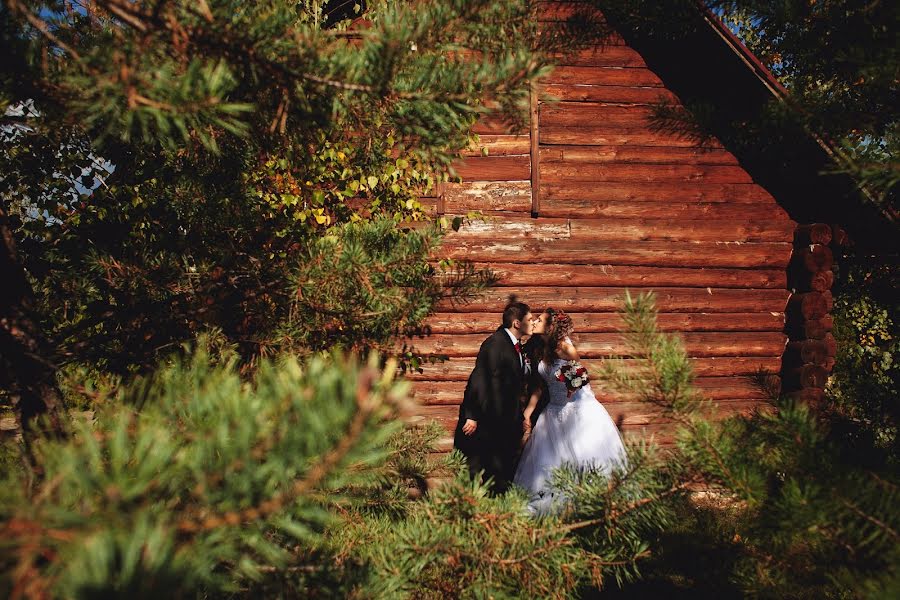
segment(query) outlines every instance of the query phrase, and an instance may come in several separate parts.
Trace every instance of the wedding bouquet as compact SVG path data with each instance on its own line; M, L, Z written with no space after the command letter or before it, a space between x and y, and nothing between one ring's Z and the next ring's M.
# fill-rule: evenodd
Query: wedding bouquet
M554 374L557 380L565 384L567 391L567 397L571 397L574 392L588 383L589 377L586 369L583 365L576 361L572 360L565 363Z

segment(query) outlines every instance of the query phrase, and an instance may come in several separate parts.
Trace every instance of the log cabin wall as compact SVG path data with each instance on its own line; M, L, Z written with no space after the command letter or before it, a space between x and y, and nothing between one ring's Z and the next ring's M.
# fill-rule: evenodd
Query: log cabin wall
M475 148L457 167L463 183L447 184L434 202L438 212L455 215L478 209L487 217L446 236L443 255L487 265L501 276L500 284L474 303L441 306L430 321L431 335L411 342L419 351L446 354L450 360L412 375L422 417L439 421L449 431L440 448L449 449L465 384L481 342L499 326L502 309L512 293L538 311L550 305L568 311L576 322L574 340L589 369L595 370L602 357L623 354L618 311L624 291L656 293L660 329L681 335L695 368L697 387L717 403L722 414L751 410L765 395L749 377L760 371L780 375L788 339L785 319L789 298L788 265L792 265L792 285L817 296L799 296L790 305L805 317L786 354L793 362L784 370L795 389L819 385L829 350L815 355L811 347L826 340L812 322L828 328L825 292L810 283L825 271L821 249L810 247L803 233L767 191L755 183L732 154L714 139L701 143L655 128L652 105L662 100L678 102L637 53L620 41L563 60L540 90L559 99L555 103L534 102L530 128L512 133L487 119L476 127L483 148ZM671 428L654 408L629 397L616 397L595 380L594 390L627 437L652 434L663 443L670 440ZM807 250L818 258L805 258Z

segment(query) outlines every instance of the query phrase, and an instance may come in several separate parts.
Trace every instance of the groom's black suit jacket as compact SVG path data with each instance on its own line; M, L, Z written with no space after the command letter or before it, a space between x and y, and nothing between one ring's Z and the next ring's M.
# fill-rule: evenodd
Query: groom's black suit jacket
M468 380L460 410L453 445L468 457L471 474L483 469L486 475L495 478L494 490L501 491L507 487L514 473L515 461L522 434L522 402L525 386L525 376L519 356L511 339L504 328L500 328L484 341L479 351L474 368ZM474 435L466 436L461 429L467 419L475 420L478 425Z

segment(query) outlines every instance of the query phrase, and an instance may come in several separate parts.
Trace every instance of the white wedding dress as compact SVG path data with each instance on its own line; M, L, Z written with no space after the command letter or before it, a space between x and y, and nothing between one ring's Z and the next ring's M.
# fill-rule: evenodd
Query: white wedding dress
M566 501L550 487L553 470L565 464L573 465L579 468L608 470L625 463L625 449L615 424L604 407L597 400L589 384L578 389L568 398L565 383L557 380L554 374L567 360L557 358L552 365L540 362L538 372L547 384L549 402L541 413L525 446L513 482L527 491L529 498L528 509L531 514L546 514L560 510Z

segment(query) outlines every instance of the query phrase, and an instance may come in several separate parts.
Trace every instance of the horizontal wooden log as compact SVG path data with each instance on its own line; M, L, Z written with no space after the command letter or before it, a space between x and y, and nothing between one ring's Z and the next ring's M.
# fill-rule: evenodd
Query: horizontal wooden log
M656 112L653 107L642 105L631 105L615 103L585 102L572 102L563 101L555 103L540 105L540 126L578 127L590 123L602 123L606 125L615 125L639 127L652 127Z
M551 59L557 66L596 66L619 67L646 67L644 60L636 51L626 45L598 45L590 48L580 50L573 52L552 54Z
M781 332L732 332L722 333L689 332L680 334L686 351L691 357L753 356L776 357L782 355L787 338ZM445 355L451 357L475 356L485 339L484 334L472 335L436 336L414 340L412 347L420 353ZM600 358L608 356L629 356L623 343L621 334L601 333L575 333L572 337L580 356L587 358ZM825 358L823 349L822 364Z
M557 239L581 239L587 242L598 241L628 241L659 240L709 242L789 242L792 227L791 222L779 221L737 222L733 221L653 219L572 219L512 217L506 219L476 220L468 221L456 232L448 232L447 239L466 240L504 238L515 236L524 239L552 240Z
M810 292L794 294L790 297L788 304L788 311L791 316L804 320L815 320L823 318L829 313L832 300L830 292Z
M476 157L487 156L498 156L529 155L531 146L529 135L501 135L487 134L479 136L478 142L472 147L462 151L462 156L472 156Z
M832 239L832 230L830 226L826 224L817 223L813 224L806 224L798 225L795 232L795 243L799 245L819 244L828 245Z
M528 287L523 288L491 288L477 298L465 303L455 303L449 300L441 301L436 307L436 312L458 312L462 313L485 312L501 312L511 294L537 308L550 306L572 312L617 312L621 310L627 288L559 287ZM658 287L646 290L654 293L657 310L661 312L715 313L768 312L783 313L790 293L786 290L775 289L763 290L749 290L714 288L677 288Z
M526 239L462 240L448 238L442 243L439 253L443 257L489 262L506 262L631 265L639 266L684 267L785 268L790 256L791 245L771 242L759 243L641 241L600 241L590 244L578 239L563 239L548 241Z
M759 204L754 215L761 215L768 220L775 219L792 222L787 214L766 190L754 184L713 183L699 181L695 182L631 182L625 183L605 182L601 184L594 182L565 182L543 183L540 187L542 202L578 201L588 203L599 201L613 201L675 203L746 204ZM733 207L729 217L739 219L751 216L740 211L753 209L750 207ZM648 205L647 209L652 209L653 205ZM634 211L639 211L641 207L636 207ZM707 209L714 210L714 206Z
M540 214L545 217L568 218L664 218L668 215L672 219L696 220L706 218L713 220L735 220L758 221L769 218L773 221L788 218L779 207L760 204L746 204L719 202L648 201L644 202L620 200L586 199L553 199L542 195ZM598 187L597 195L601 194L605 184Z
M663 83L656 74L646 68L635 67L631 68L586 66L558 66L543 80L549 84L582 85L620 85L649 87L647 86L663 87Z
M781 371L782 362L780 357L709 357L688 359L696 377L744 377L754 375L758 373L775 374ZM421 373L413 372L405 374L406 378L415 381L466 381L474 367L475 357L454 358L434 364L423 365ZM604 359L584 359L583 362L590 372L598 373ZM625 369L634 369L639 362L632 359L621 359Z
M529 179L531 175L530 155L516 155L514 156L481 156L464 158L453 163L452 168L456 171L456 175L467 181L498 181L521 180Z
M454 183L446 184L444 188L444 201L446 213L464 213L476 210L486 210L530 213L532 204L530 181L507 181L503 182L482 182Z
M604 405L610 416L620 429L627 429L639 427L644 428L655 425L667 425L671 427L671 421L664 414L662 409L648 402L633 401L631 402L612 402ZM430 405L417 408L418 417L422 421L434 421L441 425L448 433L454 431L458 417L458 407L450 405ZM718 419L737 414L747 414L764 402L760 399L747 399L739 398L718 401L713 404L710 416Z
M833 265L833 253L829 247L819 244L811 244L813 245L804 246L798 249L797 253L799 262L803 265L806 270L810 272L818 272L831 269Z
M484 263L477 263L477 267L490 268L500 279L498 285L524 287L539 284L543 286L610 287L652 287L650 286L755 289L787 288L787 273L781 269L736 269L655 267L603 265Z
M784 317L782 313L761 312L763 313L658 313L657 324L660 331L673 332L701 331L712 332L737 331L774 331L781 332L784 326ZM499 313L485 312L483 313L436 313L426 320L427 331L431 334L459 334L492 333L500 324ZM572 318L575 330L581 333L606 333L622 331L625 325L619 313L573 313L567 313ZM543 308L535 306L531 308L535 313Z
M539 130L540 145L625 146L631 145L646 146L685 147L689 148L706 147L721 147L721 144L713 140L704 139L702 143L694 136L673 131L654 131L646 126L627 126L602 123L570 127L551 125L542 125Z
M559 101L581 101L641 104L677 103L678 99L672 92L663 87L651 86L611 85L594 85L546 83L539 86L539 90L542 96Z
M565 182L692 182L721 183L753 183L752 179L740 166L712 165L668 164L663 165L645 164L621 164L600 162L594 163L581 162L577 163L549 161L540 163L541 180L546 184Z
M771 395L749 378L713 377L695 379L693 383L695 389L705 398L712 400L769 399ZM432 382L418 382L413 385L414 399L422 406L440 405L458 407L462 400L466 381ZM650 406L650 403L642 402L639 396L631 392L612 391L603 381L595 380L591 382L591 387L598 399L605 405L609 406L622 403L630 405L636 402ZM775 376L775 384L777 388L779 379Z
M707 165L738 165L737 160L731 153L723 149L713 148L691 148L651 146L647 147L637 146L545 146L540 149L541 162L598 163L610 162L617 163L674 164ZM772 198L766 194L767 200Z

